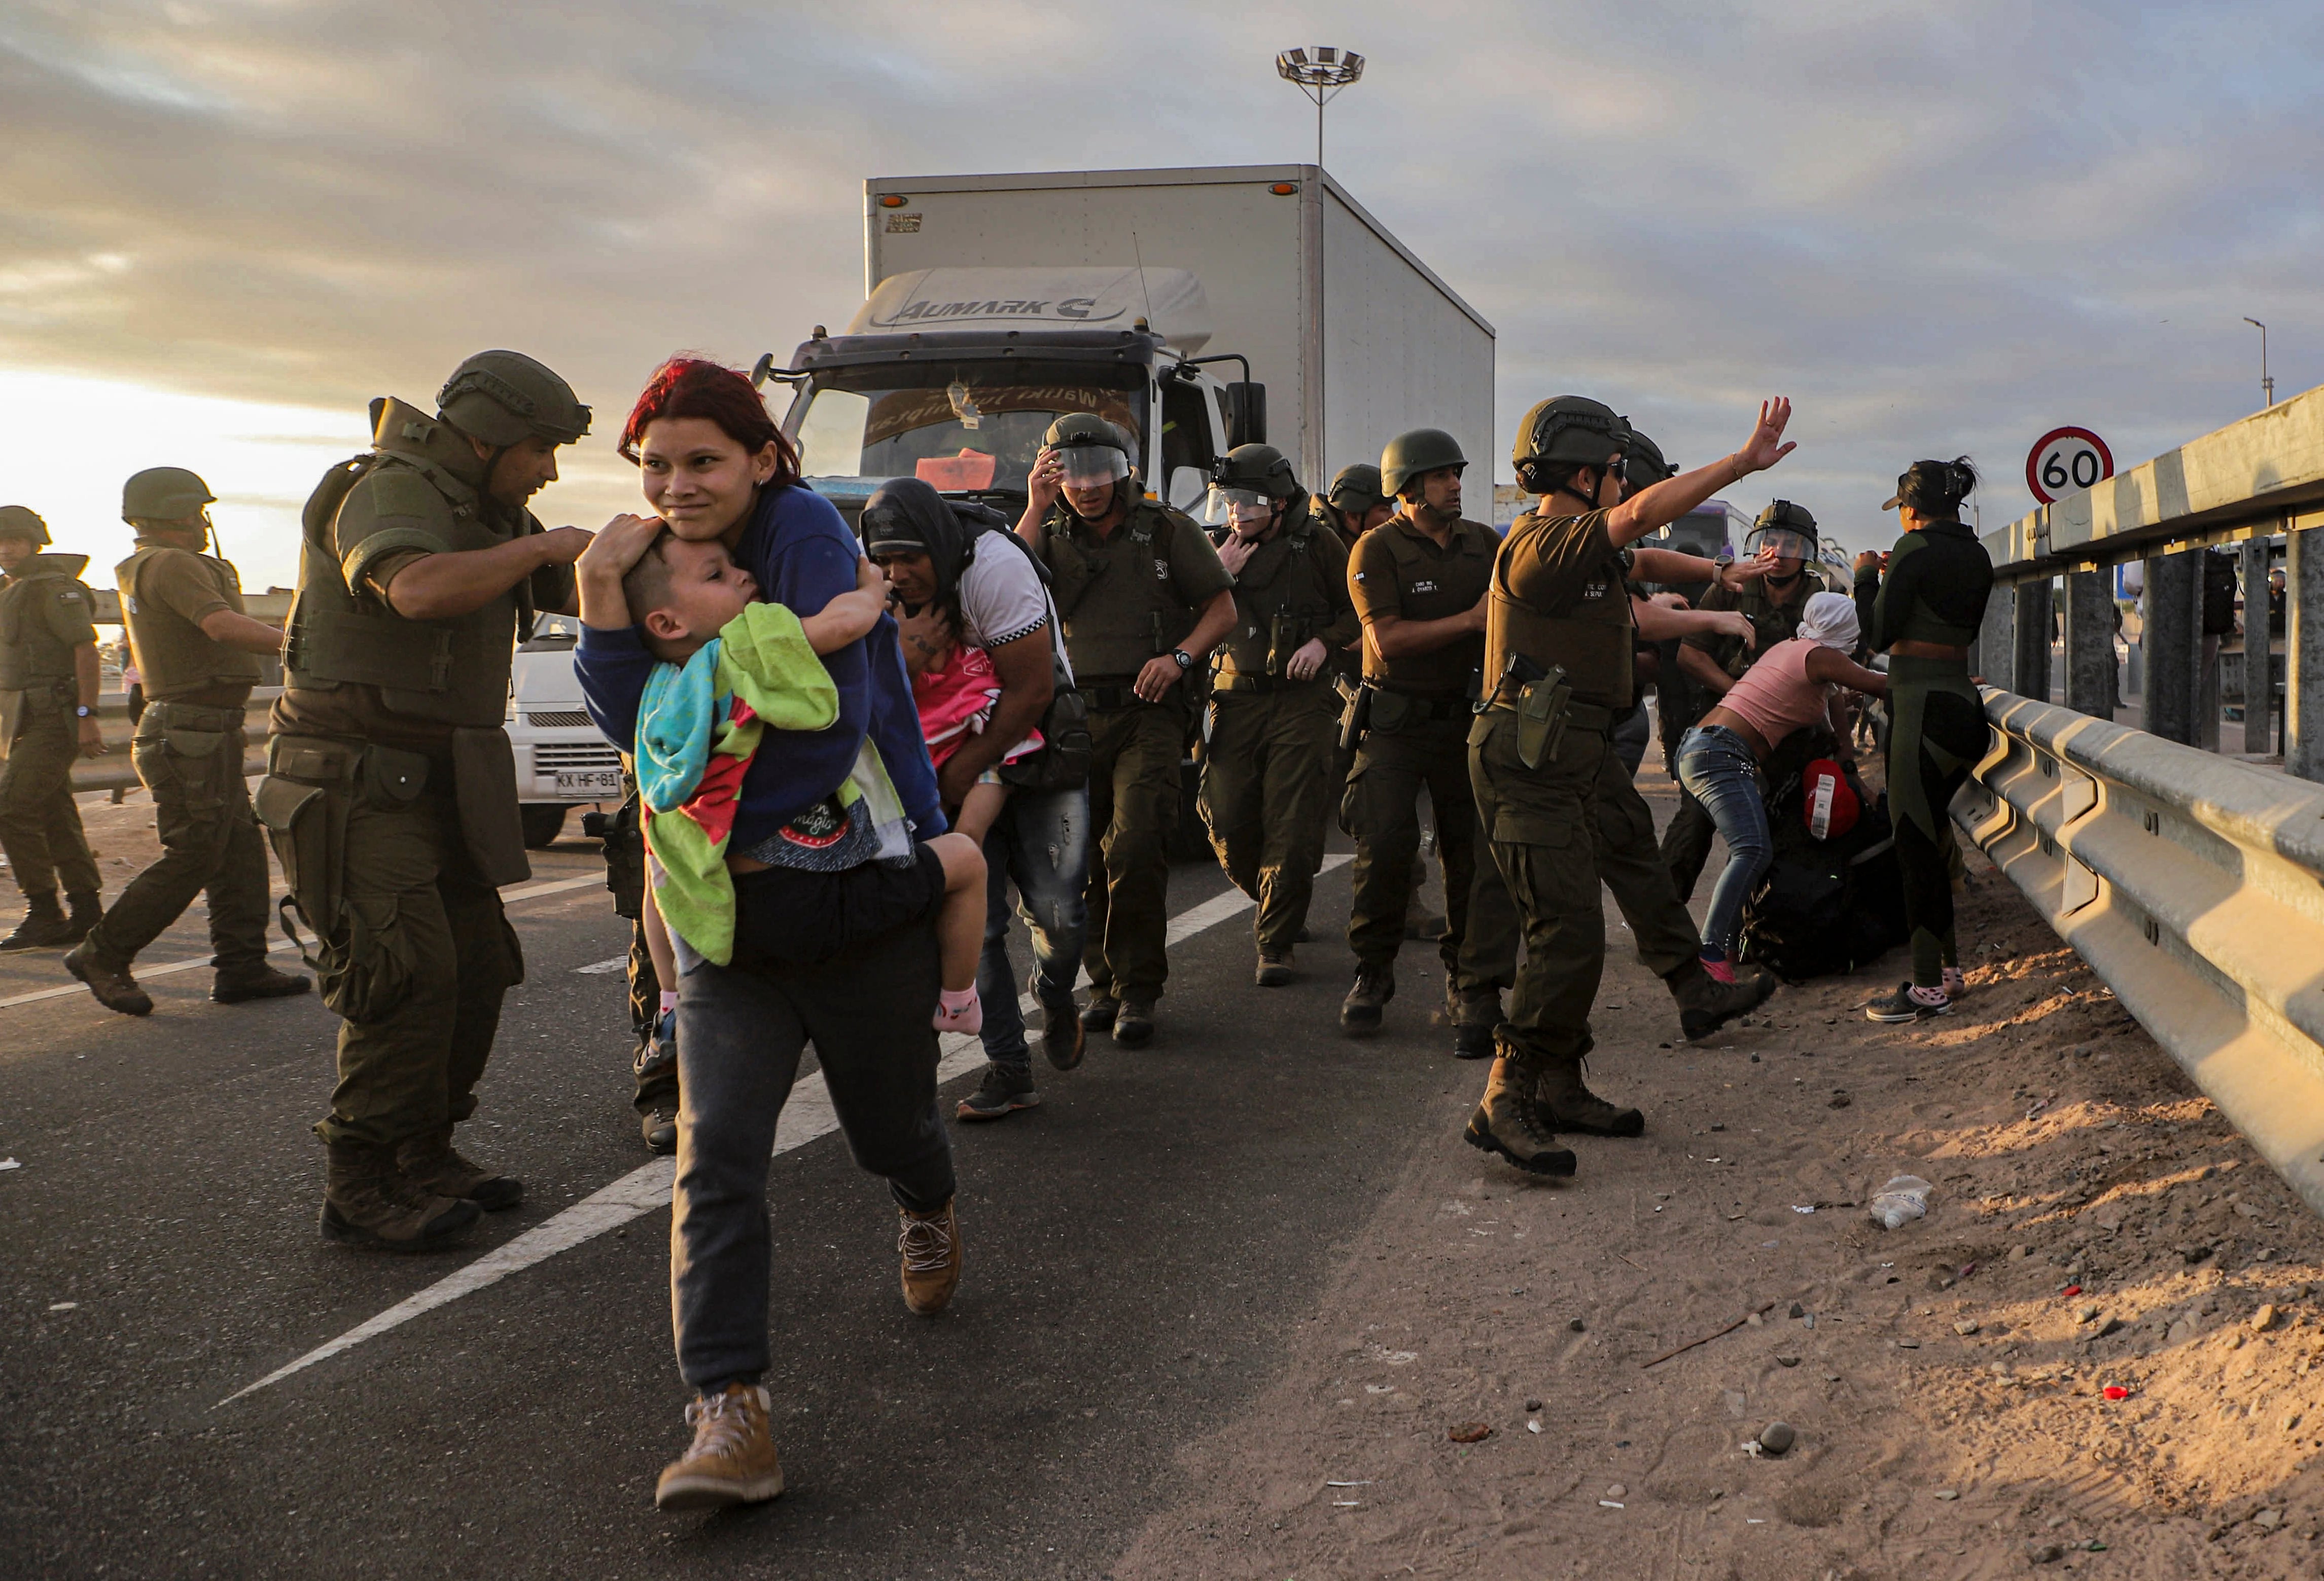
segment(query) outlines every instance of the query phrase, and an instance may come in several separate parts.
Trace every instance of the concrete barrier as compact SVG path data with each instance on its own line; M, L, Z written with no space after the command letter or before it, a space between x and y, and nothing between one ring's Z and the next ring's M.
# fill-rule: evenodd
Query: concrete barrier
M1956 824L1991 859L2314 1210L2324 1214L2324 788L2067 709L1989 687L1984 694L1994 743L1950 810Z

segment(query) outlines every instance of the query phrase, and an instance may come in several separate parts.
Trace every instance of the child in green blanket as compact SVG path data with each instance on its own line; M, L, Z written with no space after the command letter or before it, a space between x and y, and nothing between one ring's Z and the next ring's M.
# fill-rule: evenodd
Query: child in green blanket
M816 729L835 718L835 695L818 663L806 675L798 664L790 628L815 655L831 652L869 633L885 607L888 588L879 567L863 561L857 588L805 619L759 600L756 584L717 540L687 541L665 532L623 578L624 599L649 650L667 666L682 670L714 638L721 639L724 666L766 722L786 729ZM980 848L965 834L947 833L919 843L941 866L943 887L936 917L942 989L934 1024L941 1032L979 1032L982 1014L974 984L986 919L986 869ZM731 875L765 872L770 865L728 848L714 814L709 840L675 807L657 812L649 805L649 838L667 870L684 865L665 853L671 850L724 860L725 875L710 874L708 907L699 884L677 884L687 914L668 913L697 951L725 965L733 947ZM876 861L838 874L839 882L871 887L894 882ZM682 790L699 794L721 763L716 752L733 738L712 718L711 770ZM886 789L886 774L867 745L868 764L858 774ZM815 944L826 954L853 941L823 928ZM641 786L648 779L641 731L640 772ZM656 825L674 838L655 843ZM876 903L854 915L877 915ZM715 907L723 884L724 915ZM666 871L664 884L684 875Z

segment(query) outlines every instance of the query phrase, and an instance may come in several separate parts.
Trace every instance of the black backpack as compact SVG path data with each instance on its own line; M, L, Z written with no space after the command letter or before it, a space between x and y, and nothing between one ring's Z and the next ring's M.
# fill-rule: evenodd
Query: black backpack
M1856 823L1845 835L1817 841L1805 826L1801 778L1796 773L1776 786L1767 799L1775 847L1774 861L1744 910L1739 951L1742 960L1765 965L1787 982L1852 971L1873 961L1906 938L1901 879L1886 793L1864 804Z

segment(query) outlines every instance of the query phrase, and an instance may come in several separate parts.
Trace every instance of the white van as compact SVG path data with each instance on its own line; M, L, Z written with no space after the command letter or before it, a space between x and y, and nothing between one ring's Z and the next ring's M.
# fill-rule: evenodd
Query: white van
M580 625L575 616L542 615L530 639L520 645L512 659L511 694L504 729L512 744L523 837L529 848L546 848L559 837L569 808L576 805L617 805L622 798L621 757L587 715L572 661Z

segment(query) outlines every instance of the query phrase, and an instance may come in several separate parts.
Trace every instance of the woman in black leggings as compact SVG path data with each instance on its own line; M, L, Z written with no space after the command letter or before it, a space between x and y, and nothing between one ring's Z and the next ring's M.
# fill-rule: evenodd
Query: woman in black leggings
M1867 1009L1869 1019L1886 1023L1913 1022L1949 1013L1963 985L1954 934L1950 836L1942 823L1950 801L1987 748L1987 726L1969 665L1993 581L1991 559L1958 512L1978 479L1964 456L1952 462L1920 460L1899 478L1896 493L1883 508L1898 510L1903 536L1886 558L1865 553L1855 563L1855 593L1865 639L1874 649L1890 654L1887 786L1913 955L1913 979Z

